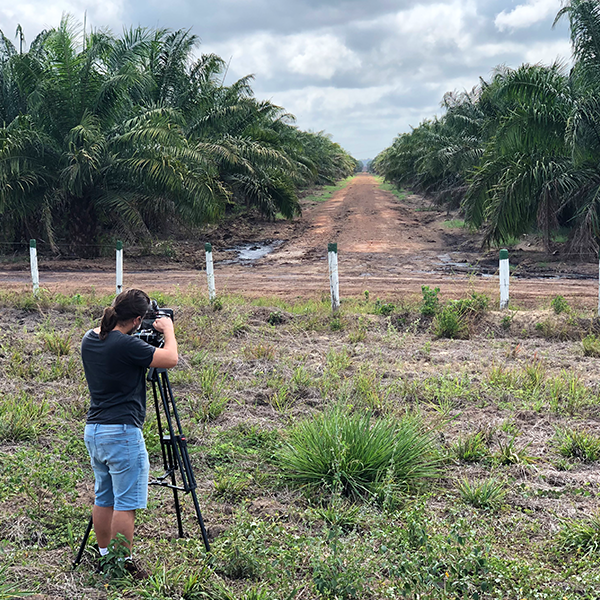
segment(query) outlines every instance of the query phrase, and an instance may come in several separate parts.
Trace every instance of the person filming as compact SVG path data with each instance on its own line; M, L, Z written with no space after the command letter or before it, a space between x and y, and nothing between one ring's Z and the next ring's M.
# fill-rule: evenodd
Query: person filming
M105 310L99 327L88 331L83 338L81 348L82 361L91 399L85 427L84 440L89 453L95 477L95 501L92 515L95 534L101 556L108 554L109 542L121 534L127 539L127 546L131 555L134 533L135 510L147 507L149 462L142 431L146 413L146 371L148 367L172 368L178 363L178 351L172 319L165 317L157 318L152 326L164 337L164 346L157 348L132 335L138 330L150 305L150 299L146 293L135 288L120 293ZM126 566L135 575L142 571L131 561L127 561Z

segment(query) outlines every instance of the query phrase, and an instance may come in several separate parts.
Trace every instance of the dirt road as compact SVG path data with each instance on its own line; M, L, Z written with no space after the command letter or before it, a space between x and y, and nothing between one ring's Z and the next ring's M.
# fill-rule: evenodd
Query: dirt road
M461 229L448 229L446 213L428 209L421 198L412 195L400 201L391 193L380 189L374 177L363 173L352 180L350 184L327 201L306 206L302 218L294 224L266 224L256 234L256 239L279 239L280 244L273 252L257 260L225 264L219 252L229 244L214 244L214 253L217 290L251 296L277 295L289 298L315 296L328 293L327 243L337 241L339 252L340 291L342 298L360 296L368 289L371 295L389 299L409 295L420 295L421 285L438 286L444 298L460 297L471 288L497 298L496 254L483 256L479 250L477 240ZM536 259L538 267L530 270L536 277L515 277L511 284L511 299L522 305L534 306L557 294L563 295L573 304L594 308L598 301L597 265L555 264L547 268L536 252L522 250L520 259L525 276ZM93 286L98 292L114 290L114 263L105 260L86 262L84 267L51 262L40 261L41 285L49 290L70 293L87 291ZM165 268L153 270L125 260L125 286L169 291L175 286L185 287L192 284L206 288L206 277L201 265L197 268L161 261ZM26 289L30 287L29 266L24 264L13 268L0 265L0 283L3 289Z

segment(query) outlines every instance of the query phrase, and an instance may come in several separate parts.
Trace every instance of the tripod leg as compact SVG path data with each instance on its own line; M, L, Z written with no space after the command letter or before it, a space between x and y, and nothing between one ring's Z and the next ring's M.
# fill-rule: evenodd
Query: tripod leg
M176 515L178 528L178 534L180 538L184 537L183 525L182 524L181 511L178 493L178 490L173 486L173 492L175 508Z
M210 547L207 534L201 513L200 508L195 489L192 489L191 492L199 524L200 524L201 532L205 547L207 552L210 552Z
M77 555L73 563L72 568L74 569L80 564L83 553L93 526L93 516L90 517L87 528L82 541Z

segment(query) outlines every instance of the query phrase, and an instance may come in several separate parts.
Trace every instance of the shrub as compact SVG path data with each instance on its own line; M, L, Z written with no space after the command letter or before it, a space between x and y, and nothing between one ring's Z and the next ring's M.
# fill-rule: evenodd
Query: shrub
M489 299L486 295L472 292L470 297L449 302L436 315L433 325L433 330L436 337L455 339L467 339L469 336L469 324L479 318L489 305Z
M267 317L267 321L269 324L274 326L282 324L285 322L284 318L281 312L279 311L275 311L270 313L268 319Z
M468 323L460 306L454 303L450 303L444 307L436 316L433 325L433 331L435 336L439 338L462 339L467 339L469 336L469 330Z
M557 295L551 300L550 305L556 315L560 314L569 310L569 305L566 299L562 295Z
M387 316L391 314L395 310L396 306L391 303L386 303L382 302L378 297L374 305L373 312L376 314Z
M482 481L477 484L471 484L466 478L460 481L457 487L463 501L477 508L496 509L501 505L506 495L506 490L503 482L490 478Z
M566 458L573 458L586 463L594 462L600 460L600 437L596 436L585 430L569 429L558 429L555 434L554 443L560 455Z
M434 439L431 431L426 431L419 419L413 416L407 416L400 420L388 419L373 419L370 414L352 414L340 409L333 409L313 419L301 422L291 430L288 443L280 453L279 459L286 479L310 491L319 491L324 486L345 496L365 499L375 497L382 501L386 492L413 489L425 480L440 476L439 461L434 452Z
M433 316L437 313L439 306L439 300L438 295L440 291L439 287L432 289L428 286L422 286L422 291L423 299L420 307L420 311L423 316Z

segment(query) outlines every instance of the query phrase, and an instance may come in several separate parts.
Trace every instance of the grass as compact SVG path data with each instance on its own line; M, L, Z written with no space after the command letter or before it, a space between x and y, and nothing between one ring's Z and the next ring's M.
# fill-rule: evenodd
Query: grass
M554 438L554 444L558 452L562 457L579 460L585 463L591 463L600 460L600 436L594 434L584 429L566 428L558 428Z
M506 495L506 491L504 483L494 478L489 478L475 483L471 483L466 479L462 479L457 486L461 499L466 503L478 508L495 510L501 506L505 499Z
M428 296L432 314L424 315L421 298L363 296L343 302L339 328L332 327L328 298L301 299L220 297L220 310L214 310L203 291L192 286L159 296L161 305L174 307L181 360L170 375L197 482L197 495L211 539L211 556L204 549L190 496L180 492L185 538L178 538L171 491L151 487L148 508L137 515L136 554L152 573L146 582L95 575L91 555L87 552L80 567L64 578L89 518L93 479L81 433L88 401L79 354L79 341L110 300L94 294L67 296L43 292L39 298L0 291L3 320L0 342L0 599L8 590L95 600L99 598L277 600L296 598L474 598L581 599L599 587L597 520L599 498L589 480L598 461L599 393L594 376L595 358L581 350L595 314L571 308L556 315L548 297L534 315L521 308L503 328L502 315L468 293L458 304L450 302L443 289ZM435 336L434 319L448 304L468 315L469 339ZM151 403L144 429L153 474L162 474L162 457ZM541 336L534 324L542 320L567 329L568 337Z
M451 219L453 220L448 220L443 222L442 225L444 228L451 229L455 229L464 228L465 226L465 222L464 220L456 219Z
M600 514L596 514L589 518L580 520L572 519L564 519L562 523L562 527L558 535L558 545L560 549L569 552L573 551L585 554L593 554L597 555L600 551Z
M402 189L397 188L396 186L390 183L384 181L383 177L379 176L375 176L375 178L378 182L380 189L384 191L391 192L395 196L398 201L402 201L407 197L408 192Z
M450 448L450 455L460 461L468 463L473 463L482 461L488 457L490 453L486 440L482 432L476 432L457 439Z
M342 180L334 185L326 185L321 187L314 193L308 196L304 197L303 201L310 202L323 202L329 200L334 193L347 187L350 183L356 176L351 176L347 178Z

